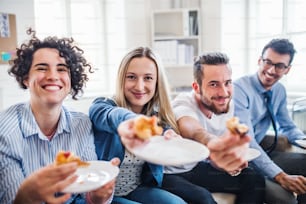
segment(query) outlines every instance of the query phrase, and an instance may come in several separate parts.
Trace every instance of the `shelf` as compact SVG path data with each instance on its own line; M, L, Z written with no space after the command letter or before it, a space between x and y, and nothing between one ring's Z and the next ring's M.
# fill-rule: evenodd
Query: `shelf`
M182 36L180 37L187 36L197 36L199 32L199 14L198 16L199 11L196 9L173 9L175 10L161 11L154 11L152 15L153 23L153 36Z
M160 55L167 72L170 85L173 91L178 87L190 86L193 79L193 75L192 70L194 57L198 55L201 49L200 36L200 32L199 9L188 9L184 8L182 9L174 9L154 11L152 13L152 48Z

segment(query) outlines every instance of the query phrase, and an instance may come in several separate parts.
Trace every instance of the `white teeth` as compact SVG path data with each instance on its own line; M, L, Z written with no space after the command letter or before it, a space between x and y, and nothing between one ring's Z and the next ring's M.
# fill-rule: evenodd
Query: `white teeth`
M45 86L44 88L47 90L58 90L61 89L57 86Z

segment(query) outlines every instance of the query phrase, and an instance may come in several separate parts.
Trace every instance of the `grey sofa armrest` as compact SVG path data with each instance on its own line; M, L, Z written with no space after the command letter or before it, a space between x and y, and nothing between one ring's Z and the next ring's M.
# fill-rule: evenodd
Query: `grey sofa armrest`
M286 136L280 135L278 139L278 142L275 150L277 151L288 152L305 153L306 155L306 149L299 147L295 145L290 144ZM274 139L274 135L266 135L262 142L259 144L264 148L262 149L267 149L273 143Z
M287 138L288 137L282 136L284 135L279 135L277 145L275 149L277 151L291 151L292 147L292 146L289 142ZM259 144L264 148L262 149L266 149L272 145L274 141L274 135L266 135L262 142Z

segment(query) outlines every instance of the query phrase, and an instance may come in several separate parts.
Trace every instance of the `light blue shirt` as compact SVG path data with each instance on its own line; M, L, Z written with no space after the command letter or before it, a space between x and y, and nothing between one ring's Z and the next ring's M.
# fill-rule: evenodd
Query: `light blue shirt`
M12 203L16 195L17 190L25 178L38 169L52 163L58 151L63 150L68 150L73 152L86 161L93 160L97 160L93 138L92 126L88 116L82 113L69 111L63 107L61 113L60 119L57 130L51 142L43 135L38 126L28 103L14 105L0 113L0 203Z
M268 112L263 94L267 91L261 84L256 73L249 76L245 76L235 81L234 82L234 93L235 115L238 116L241 122L246 124L250 127L248 135L254 138L251 142L251 146L261 151L261 155L258 158L254 160L254 163L260 171L269 177L272 178L282 171L268 156L265 152L259 145L265 136L271 124L271 119ZM279 135L283 135L287 137L292 144L297 139L303 139L305 136L302 131L297 128L290 117L287 107L287 99L285 87L281 83L277 82L272 87L272 100L273 108L276 118L276 123Z

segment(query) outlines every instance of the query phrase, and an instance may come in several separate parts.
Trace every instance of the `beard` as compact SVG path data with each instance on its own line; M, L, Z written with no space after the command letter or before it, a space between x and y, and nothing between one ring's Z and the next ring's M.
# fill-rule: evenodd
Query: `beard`
M226 107L221 109L213 103L214 99L223 98L221 99L231 99L231 96L223 97L211 97L209 100L207 97L203 96L202 92L201 94L201 102L204 107L212 112L217 115L222 115L220 114L228 113L230 106L230 100L229 101L226 105Z

